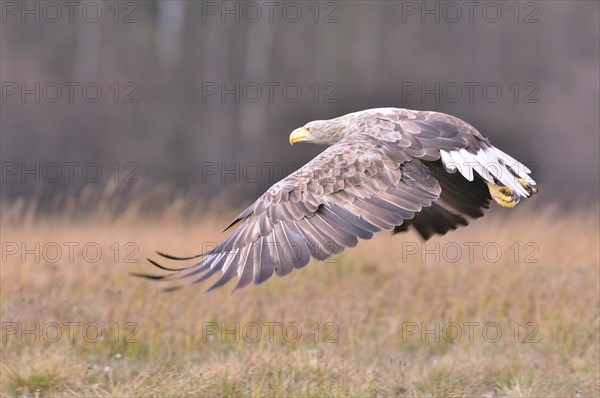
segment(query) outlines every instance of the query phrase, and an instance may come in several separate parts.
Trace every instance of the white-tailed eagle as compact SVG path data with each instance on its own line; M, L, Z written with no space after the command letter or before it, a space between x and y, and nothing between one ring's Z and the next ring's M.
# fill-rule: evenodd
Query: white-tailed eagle
M165 288L170 291L202 282L219 273L219 278L208 290L216 289L237 276L236 290L252 282L259 284L275 274L281 278L307 265L312 258L323 260L340 253L346 248L356 246L359 238L366 239L383 230L401 232L413 227L425 240L435 234L443 234L482 216L492 199L504 207L514 208L520 200L537 192L536 184L529 175L531 171L513 158L490 144L489 140L469 124L457 118L443 113L392 108L377 108L351 113L334 119L313 121L290 133L290 143L306 142L329 146L325 150L304 166L275 184L235 219L228 228L235 229L222 243L204 253L184 258L158 253L171 260L194 260L193 264L180 268L168 268L150 260L153 265L170 273L163 275L133 274L156 280L173 281L185 279L186 283Z

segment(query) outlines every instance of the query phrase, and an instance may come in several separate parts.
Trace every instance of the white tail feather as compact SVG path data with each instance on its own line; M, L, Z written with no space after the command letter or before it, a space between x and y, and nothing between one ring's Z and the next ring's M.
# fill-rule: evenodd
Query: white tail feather
M481 147L475 154L469 153L465 148L453 151L440 151L442 163L448 172L455 172L457 169L467 180L472 181L474 177L474 171L482 177L485 181L491 182L495 179L504 185L516 192L520 197L529 197L530 195L517 179L522 178L527 184L535 187L536 183L529 175L531 170L504 152L493 146Z

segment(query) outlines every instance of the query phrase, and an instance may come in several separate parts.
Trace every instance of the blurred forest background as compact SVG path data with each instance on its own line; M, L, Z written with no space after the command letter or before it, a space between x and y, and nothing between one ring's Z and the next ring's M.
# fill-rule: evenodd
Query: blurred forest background
M2 86L1 118L2 200L37 195L48 203L67 193L79 194L92 182L82 176L82 167L91 163L100 165L103 177L97 184L115 184L116 191L126 193L134 182L143 191L160 185L171 195L190 194L202 199L233 192L234 201L248 201L319 152L322 148L288 145L289 132L311 120L332 118L356 110L387 106L440 111L462 117L492 139L493 143L533 167L542 190L537 200L559 201L568 206L597 202L599 194L600 38L598 1L495 2L493 7L477 2L472 12L460 2L388 2L380 1L268 3L177 1L101 2L76 2L71 16L63 2L4 2L2 8L0 61ZM53 172L44 166L61 164L63 176L51 182ZM40 183L21 171L38 167L42 176ZM65 162L78 162L71 182ZM102 96L95 100L98 86ZM469 98L469 83L474 97Z

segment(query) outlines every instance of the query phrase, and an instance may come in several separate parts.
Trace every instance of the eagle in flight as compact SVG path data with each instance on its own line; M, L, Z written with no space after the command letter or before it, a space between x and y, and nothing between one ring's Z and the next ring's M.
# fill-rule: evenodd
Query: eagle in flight
M366 239L383 230L402 232L412 228L426 240L435 234L443 234L482 216L492 199L502 206L510 208L537 192L536 184L529 175L531 171L515 159L490 144L489 140L473 127L460 119L443 113L393 108L378 108L351 113L334 119L313 121L293 131L289 138L291 144L307 142L329 147L304 166L272 186L228 226L235 229L224 241L206 252L190 257L177 257L162 253L157 254L171 260L193 260L193 264L179 268L169 268L149 259L153 265L170 273L162 275L138 274L133 275L161 281L184 281L164 289L169 291L200 283L219 273L219 278L207 291L220 287L235 277L237 281L234 291L251 283L262 283L274 274L283 278L295 269L305 267L314 258L321 261L341 253L345 248L357 246L358 238Z

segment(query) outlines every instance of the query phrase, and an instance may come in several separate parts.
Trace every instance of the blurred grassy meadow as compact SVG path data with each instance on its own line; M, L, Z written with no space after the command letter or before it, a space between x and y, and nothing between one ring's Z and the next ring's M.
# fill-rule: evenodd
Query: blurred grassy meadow
M329 262L313 264L284 279L272 278L261 286L251 286L231 295L232 285L202 296L202 286L173 293L160 293L160 284L127 276L130 271L154 271L145 260L159 250L178 255L193 254L224 237L220 232L235 214L217 201L210 205L178 200L159 211L150 211L134 200L117 212L109 194L100 197L92 208L81 213L75 200L51 214L39 215L32 204L15 201L2 207L2 331L0 388L3 396L478 396L590 397L599 395L599 309L598 206L588 206L566 213L558 208L537 206L533 198L512 211L494 206L484 218L443 237L434 238L425 244L412 232L400 235L380 234Z

